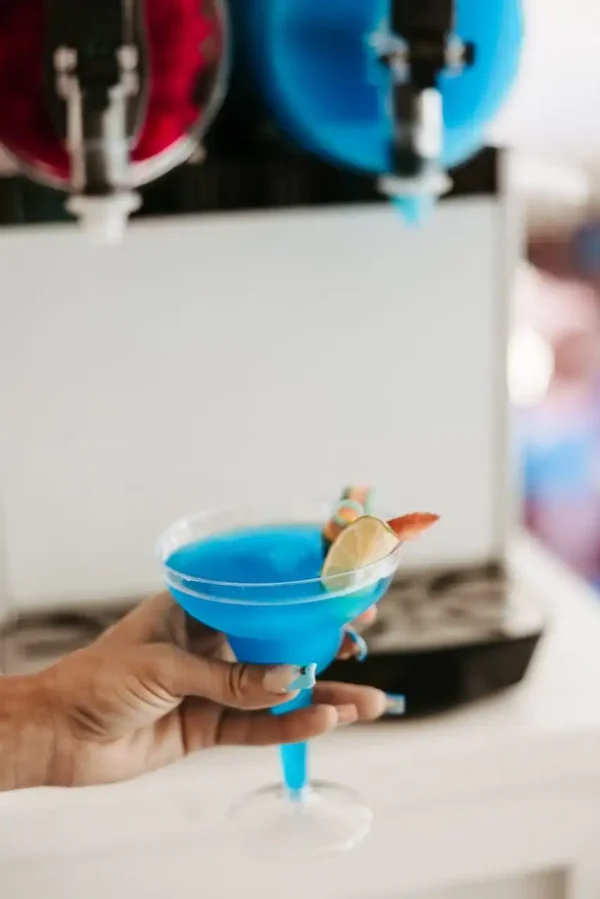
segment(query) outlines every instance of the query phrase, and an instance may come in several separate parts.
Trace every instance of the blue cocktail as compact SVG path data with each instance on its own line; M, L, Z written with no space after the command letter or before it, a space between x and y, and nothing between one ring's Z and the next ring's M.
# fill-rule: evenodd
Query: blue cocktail
M323 527L330 510L326 504L298 504L280 508L239 508L191 516L173 525L160 540L160 554L165 567L167 585L176 600L190 616L227 635L231 648L239 661L266 665L293 664L306 669L307 685L292 701L275 709L277 715L311 704L310 674L324 670L337 655L346 625L379 600L385 592L397 567L400 543L378 561L358 569L321 580L324 556ZM281 747L284 784L259 791L236 806L235 814L247 835L264 844L275 842L288 852L319 852L352 846L368 832L372 813L350 790L330 784L308 782L306 744Z

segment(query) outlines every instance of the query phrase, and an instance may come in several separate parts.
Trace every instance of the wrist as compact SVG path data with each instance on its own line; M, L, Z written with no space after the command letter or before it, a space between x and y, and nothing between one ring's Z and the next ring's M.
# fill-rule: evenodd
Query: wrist
M0 676L0 791L48 785L51 766L54 741L51 709L41 677L37 675L20 676Z

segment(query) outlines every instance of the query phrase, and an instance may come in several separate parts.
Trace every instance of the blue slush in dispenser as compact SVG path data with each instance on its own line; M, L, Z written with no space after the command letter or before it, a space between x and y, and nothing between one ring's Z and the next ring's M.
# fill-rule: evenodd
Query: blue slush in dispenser
M419 222L429 207L452 186L445 171L467 160L483 146L486 129L504 101L516 75L522 42L523 26L520 0L326 0L231 0L238 41L246 56L246 63L275 120L292 139L307 150L337 164L373 174L382 193L388 196L408 222Z

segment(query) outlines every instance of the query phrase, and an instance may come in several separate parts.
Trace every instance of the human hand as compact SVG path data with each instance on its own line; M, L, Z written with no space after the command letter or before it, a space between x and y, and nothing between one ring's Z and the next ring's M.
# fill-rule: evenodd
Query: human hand
M52 751L45 778L50 785L87 785L125 780L163 766L197 750L218 745L261 745L302 742L354 721L378 719L386 709L386 695L375 688L320 682L315 686L313 706L276 717L265 711L293 697L286 689L299 675L290 665L272 668L234 663L225 637L188 618L167 593L161 593L138 607L88 647L69 656L36 677L38 702L52 730ZM339 657L355 654L355 642L346 636ZM363 625L372 622L376 610L370 609L358 621Z

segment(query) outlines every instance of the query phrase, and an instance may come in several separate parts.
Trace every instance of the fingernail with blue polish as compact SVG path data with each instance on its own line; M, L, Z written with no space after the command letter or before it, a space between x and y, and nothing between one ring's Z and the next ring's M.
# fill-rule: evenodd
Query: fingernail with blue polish
M263 677L263 686L269 692L275 694L285 694L299 690L312 688L315 684L316 665L301 666L287 665L282 665L274 667L267 668Z
M355 647L355 651L353 656L357 661L362 662L367 658L368 652L368 648L364 639L352 628L347 628L346 632L348 636L353 642Z
M386 715L395 716L403 716L406 712L406 696L399 694L387 694L387 698Z
M316 683L316 663L312 663L308 665L300 667L298 676L288 687L288 692L293 692L306 689L312 689Z

